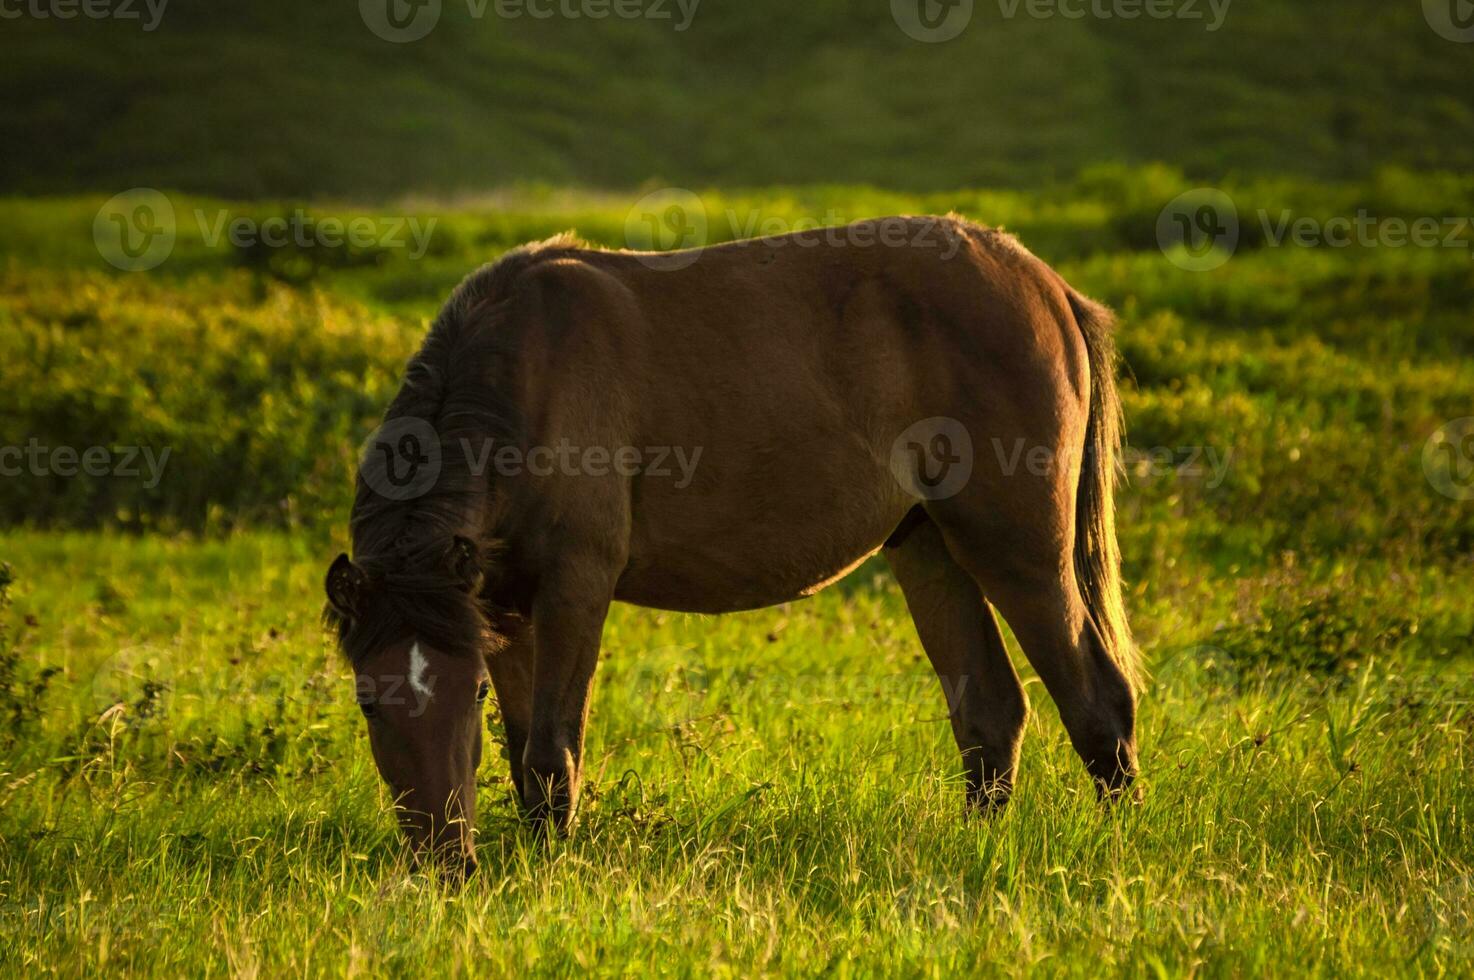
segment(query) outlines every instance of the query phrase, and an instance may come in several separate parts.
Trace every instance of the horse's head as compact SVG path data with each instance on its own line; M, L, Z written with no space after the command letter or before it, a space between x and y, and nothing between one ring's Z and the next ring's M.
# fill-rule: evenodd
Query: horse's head
M459 538L440 568L422 568L375 575L376 562L358 564L341 554L327 574L328 617L337 625L341 645L354 666L356 698L366 722L374 761L393 794L400 824L417 858L429 857L455 878L475 870L473 838L477 771L481 753L482 711L491 687L481 642L485 623L474 603L479 574L475 564L475 546Z

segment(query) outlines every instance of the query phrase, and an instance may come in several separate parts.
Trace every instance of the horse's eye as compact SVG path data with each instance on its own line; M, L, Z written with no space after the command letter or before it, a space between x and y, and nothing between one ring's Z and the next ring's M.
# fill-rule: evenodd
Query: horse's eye
M373 701L364 700L358 702L361 711L366 718L372 718L376 715L377 707Z
M484 703L488 698L490 691L490 686L488 681L482 681L477 692L477 703Z

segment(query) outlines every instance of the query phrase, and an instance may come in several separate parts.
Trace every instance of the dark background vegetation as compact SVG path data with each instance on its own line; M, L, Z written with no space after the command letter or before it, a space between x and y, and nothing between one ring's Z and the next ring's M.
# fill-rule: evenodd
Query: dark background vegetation
M967 31L947 44L916 44L898 30L886 0L703 0L688 31L676 32L669 21L470 18L465 0L446 0L438 29L414 44L389 44L366 29L354 2L171 0L156 32L143 33L135 22L11 19L0 30L0 191L57 193L157 186L235 198L324 195L378 199L416 192L455 193L526 181L624 188L648 181L679 184L865 183L912 191L987 185L1034 187L1073 176L1089 164L1164 161L1195 177L1265 173L1332 179L1364 178L1385 164L1418 169L1474 170L1474 81L1469 50L1430 31L1417 0L1238 0L1216 33L1203 21L1002 16L995 0L979 0Z

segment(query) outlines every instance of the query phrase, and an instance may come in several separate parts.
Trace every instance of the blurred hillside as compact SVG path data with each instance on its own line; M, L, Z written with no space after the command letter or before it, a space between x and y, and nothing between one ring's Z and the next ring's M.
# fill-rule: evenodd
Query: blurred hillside
M1449 42L1431 29L1417 0L1260 0L1231 4L1217 31L1206 0L1195 0L1203 19L1035 18L1014 2L981 0L961 37L940 44L919 43L899 28L887 0L703 0L684 31L675 0L636 0L670 19L509 18L477 0L445 0L435 29L414 43L386 42L365 25L375 2L169 0L152 32L141 1L138 20L22 16L0 23L0 78L8 97L0 108L0 193L52 193L154 186L240 198L280 195L379 198L417 192L449 194L523 181L625 188L649 181L694 185L847 182L922 191L976 185L1034 186L1069 177L1095 162L1166 161L1193 176L1270 173L1353 180L1386 163L1414 169L1474 170L1474 47Z

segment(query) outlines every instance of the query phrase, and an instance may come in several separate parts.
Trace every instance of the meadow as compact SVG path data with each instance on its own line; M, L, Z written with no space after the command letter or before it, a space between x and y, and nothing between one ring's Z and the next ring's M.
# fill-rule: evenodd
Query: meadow
M1241 975L1468 975L1474 955L1474 584L1474 456L1463 420L1474 413L1472 180L1391 169L1361 181L1250 178L1220 185L1238 205L1239 247L1206 271L1156 236L1161 207L1193 183L1169 166L1093 168L1051 189L900 193L859 186L777 187L702 193L708 241L742 230L901 212L957 212L1011 229L1077 286L1118 309L1128 436L1119 520L1132 619L1153 673L1140 712L1142 802L1102 812L1039 682L1016 655L1033 704L1015 801L996 819L965 821L945 699L923 657L895 583L878 560L809 601L718 619L617 606L607 626L592 716L585 807L570 839L541 842L518 822L505 765L491 746L480 775L479 874L459 893L406 867L354 705L351 678L319 626L322 570L343 545L353 463L437 303L462 275L517 243L572 228L597 244L632 245L629 196L522 185L493 195L363 207L169 196L179 226L171 255L149 272L118 272L98 253L92 225L105 196L0 200L0 444L170 452L156 479L46 464L0 476L0 973L79 975L123 967L146 973L620 973L749 975L766 970L870 974ZM193 216L283 217L303 208L315 223L335 217L434 224L424 248L247 248L209 239ZM1430 217L1449 230L1435 245L1299 245L1272 232L1286 215L1318 223L1366 212L1378 223Z

